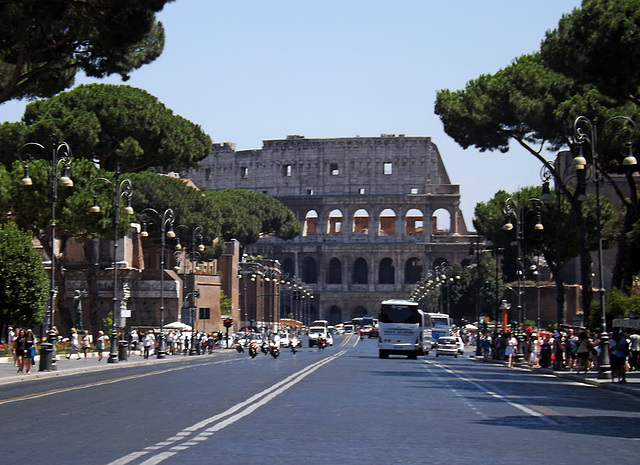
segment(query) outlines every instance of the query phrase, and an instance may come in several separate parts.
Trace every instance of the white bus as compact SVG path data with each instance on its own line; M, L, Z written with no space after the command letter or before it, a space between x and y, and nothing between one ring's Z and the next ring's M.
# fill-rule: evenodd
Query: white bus
M448 314L438 313L428 313L431 319L432 327L432 343L436 344L439 338L443 336L451 336L451 320Z
M388 358L391 354L406 355L412 359L416 359L418 355L428 354L432 347L431 320L429 316L420 309L418 303L413 301L393 299L382 301L378 318L379 322L379 358Z

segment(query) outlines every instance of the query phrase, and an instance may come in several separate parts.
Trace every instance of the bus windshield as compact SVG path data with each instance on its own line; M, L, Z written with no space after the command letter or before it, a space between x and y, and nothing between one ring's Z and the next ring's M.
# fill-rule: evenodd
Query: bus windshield
M417 306L395 305L382 305L379 317L379 323L393 323L416 324L421 324L421 318Z
M448 327L449 325L449 319L446 317L437 317L432 315L431 317L432 323L434 327Z

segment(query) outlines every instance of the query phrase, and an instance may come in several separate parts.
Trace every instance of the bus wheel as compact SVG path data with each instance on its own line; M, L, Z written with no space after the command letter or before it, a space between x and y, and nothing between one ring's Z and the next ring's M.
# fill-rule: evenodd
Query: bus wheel
M418 356L418 352L416 351L408 355L408 358L414 360L416 360Z
M380 350L379 353L379 358L382 359L387 359L389 358L389 354L385 351Z

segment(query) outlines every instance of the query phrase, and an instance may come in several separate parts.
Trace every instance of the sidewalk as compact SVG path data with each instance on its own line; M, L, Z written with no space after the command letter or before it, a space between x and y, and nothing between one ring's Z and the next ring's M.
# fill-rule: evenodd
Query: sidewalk
M598 372L593 370L588 373L581 372L579 375L576 369L556 371L550 368L530 368L525 362L516 362L513 367L517 368L543 374L550 374L557 377L587 384L615 391L623 392L640 398L640 371L631 371L626 373L626 383L611 382L611 372L606 373L606 379L598 379ZM484 363L492 363L498 365L504 365L506 369L506 361L493 360ZM475 359L480 362L484 362L483 358L472 355L470 357Z
M182 360L209 357L209 354L197 356L168 355L163 359L159 359L154 355L145 360L138 351L130 352L128 360L115 363L107 363L109 353L105 350L102 361L98 361L98 354L94 352L89 353L86 361L82 355L80 361L75 354L70 359L66 359L66 354L59 354L53 371L38 371L39 365L39 356L36 356L36 362L29 374L23 373L18 373L11 357L0 357L0 385L22 382L32 380L83 373L101 370L171 362ZM235 353L235 351L220 349L216 349L212 355L223 353Z

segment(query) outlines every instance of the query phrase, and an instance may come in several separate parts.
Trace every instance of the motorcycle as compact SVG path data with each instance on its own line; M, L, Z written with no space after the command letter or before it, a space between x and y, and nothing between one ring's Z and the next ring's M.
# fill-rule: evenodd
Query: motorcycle
M290 342L290 346L292 350L293 355L294 354L296 353L298 349L297 348L299 344L297 337L293 337Z
M278 357L280 352L278 346L273 342L272 341L269 345L269 351L274 359Z
M262 344L261 348L261 352L266 355L269 353L269 345L266 341Z
M326 347L327 343L326 338L322 337L319 337L318 340L318 345L319 349L324 350Z
M249 355L250 355L252 359L256 357L258 353L258 346L256 342L252 341L249 345Z
M244 352L244 349L240 341L238 341L240 340L236 341L235 348L239 354Z

